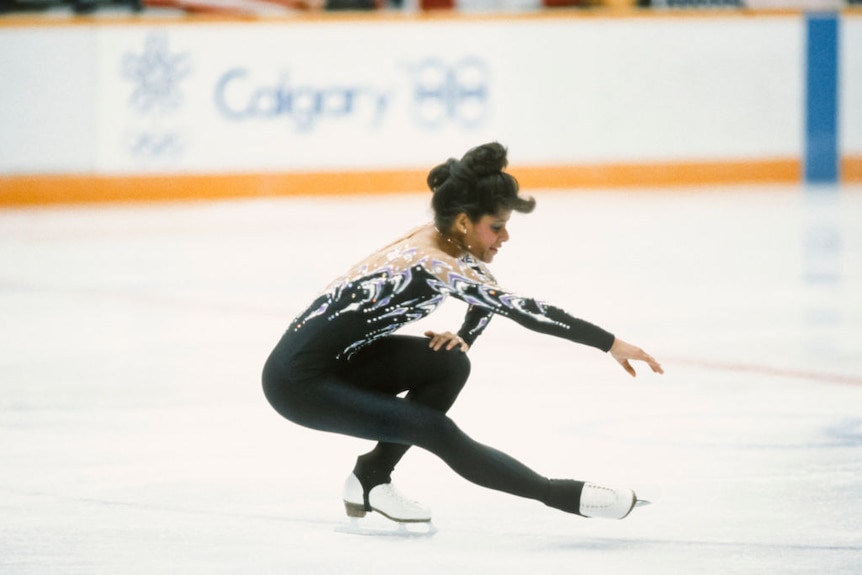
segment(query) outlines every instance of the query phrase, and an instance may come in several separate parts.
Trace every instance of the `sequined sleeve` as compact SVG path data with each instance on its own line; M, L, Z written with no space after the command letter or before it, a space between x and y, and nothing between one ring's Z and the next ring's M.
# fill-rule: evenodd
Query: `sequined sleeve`
M471 345L487 323L489 313L506 317L533 331L566 339L578 343L594 347L606 352L610 350L615 338L613 334L587 321L574 317L560 308L532 298L523 297L499 288L487 272L475 264L469 266L472 273L461 276L454 274L449 274L447 281L449 293L470 305L465 322L458 334Z
M463 324L459 330L457 335L471 347L487 326L494 314L491 310L475 305L470 305L466 313Z
M492 315L503 315L532 330L564 338L608 351L613 342L613 335L594 325L571 316L560 309L529 298L521 297L501 289L486 266L468 254L461 257L454 257L423 240L419 230L376 252L333 281L289 326L294 353L351 360L365 347L408 324L429 316L450 294L470 306L458 334L471 346L487 325Z

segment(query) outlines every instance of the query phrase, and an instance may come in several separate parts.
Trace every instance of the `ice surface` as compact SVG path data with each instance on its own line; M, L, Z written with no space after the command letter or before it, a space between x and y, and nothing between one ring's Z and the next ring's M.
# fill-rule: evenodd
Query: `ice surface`
M410 451L394 475L402 491L433 507L438 534L419 539L361 537L335 532L346 520L340 498L341 483L369 442L306 430L279 418L262 397L259 380L263 361L290 320L333 276L395 235L429 218L426 195L6 210L0 213L0 574L27 574L468 574L579 573L662 574L856 574L862 564L862 189L738 188L723 189L565 192L536 191L537 212L512 217L509 241L492 266L502 286L550 301L643 347L665 363L666 376L641 371L634 380L600 352L529 332L499 317L471 350L474 374L451 414L475 439L509 452L545 475L627 484L661 499L620 522L587 520L466 483L428 453ZM464 306L455 300L408 332L457 328Z

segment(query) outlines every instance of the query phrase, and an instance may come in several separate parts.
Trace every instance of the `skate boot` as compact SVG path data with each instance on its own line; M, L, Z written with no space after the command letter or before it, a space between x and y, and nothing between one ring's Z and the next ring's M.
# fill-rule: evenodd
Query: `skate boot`
M365 516L368 511L374 511L394 521L401 523L419 523L431 521L431 512L427 507L405 497L390 483L386 483L375 486L369 492L366 499L363 487L356 475L351 473L346 480L343 489L343 499L347 515L352 518L360 518Z
M632 489L602 486L587 482L583 487L580 498L580 506L579 513L587 518L623 519L627 517L638 501L636 494Z

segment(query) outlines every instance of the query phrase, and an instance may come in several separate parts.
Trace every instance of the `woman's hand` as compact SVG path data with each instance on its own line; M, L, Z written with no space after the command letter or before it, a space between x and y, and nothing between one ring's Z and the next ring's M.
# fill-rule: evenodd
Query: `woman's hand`
M457 347L463 352L465 352L469 349L469 345L465 342L457 335L447 331L446 332L439 333L429 330L424 333L425 336L430 338L429 347L438 352L440 349L451 350Z
M646 362L655 373L664 374L663 370L661 366L655 359L640 348L616 338L609 352L615 360L619 362L623 367L631 376L635 377L636 373L629 360L637 360Z

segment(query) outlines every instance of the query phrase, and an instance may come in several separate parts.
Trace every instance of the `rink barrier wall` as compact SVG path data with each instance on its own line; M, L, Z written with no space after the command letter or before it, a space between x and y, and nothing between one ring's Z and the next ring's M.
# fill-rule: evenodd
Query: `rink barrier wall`
M428 169L411 170L351 171L347 170L309 173L236 174L107 175L76 175L0 176L0 204L7 207L33 205L185 200L206 200L319 195L390 194L428 191L425 183ZM643 189L687 186L798 183L801 176L801 163L795 159L755 162L691 163L583 166L510 166L508 171L516 177L523 189Z
M283 171L272 167L219 165L212 171L192 165L170 170L139 169L111 159L112 150L83 164L78 170L67 165L36 171L5 169L0 157L0 206L11 206L102 202L209 199L303 195L364 194L424 191L428 164L438 161L438 149L457 154L461 141L477 142L472 134L458 134L450 141L443 137L422 156L434 158L432 162L401 158L398 166L387 167L376 161L367 170L348 162L336 167L290 166ZM769 149L736 153L731 149L722 150L719 158L664 158L661 153L648 160L630 161L625 152L605 154L618 157L547 162L542 157L548 149L533 150L521 157L513 156L510 168L525 188L629 188L776 183L799 183L805 181L811 162L808 153L812 131L810 121L812 98L804 93L812 87L812 75L800 74L799 85L788 92L790 99L798 98L799 143L789 146L795 153L770 153ZM683 20L695 22L714 20L749 22L752 18L767 21L767 28L775 28L775 22L800 21L800 33L813 16L794 11L759 11L755 13L697 12L596 11L472 16L467 19L494 22L578 22ZM146 18L85 18L70 20L31 18L0 19L0 31L24 28L151 28L168 25L183 28L196 25L232 25L255 26L257 22L220 17L150 19ZM260 20L267 26L301 26L305 23L390 23L422 21L463 23L465 16L450 13L410 16L387 14L361 15L304 15L296 18ZM829 135L834 150L835 176L840 182L862 183L862 157L856 143L850 153L840 151L840 127L836 127ZM858 24L862 10L843 11L836 21L851 17ZM100 118L102 127L120 116ZM511 146L518 138L498 138ZM775 137L786 139L793 129ZM835 104L832 119L841 112ZM806 54L796 56L803 65Z

